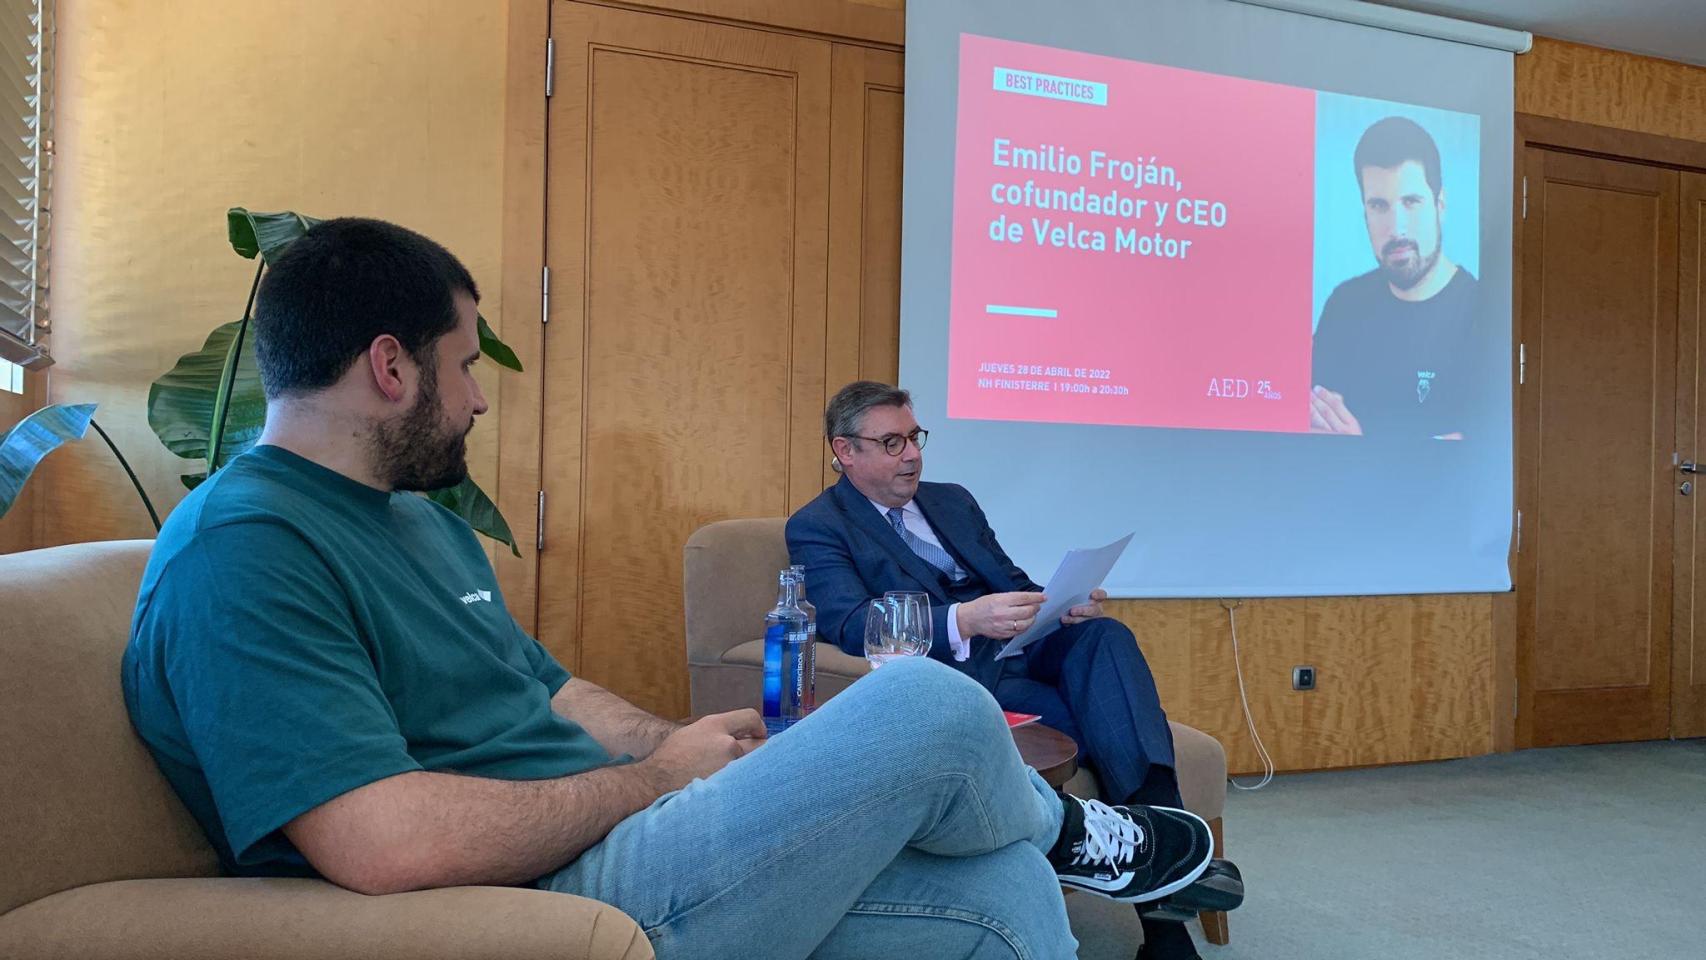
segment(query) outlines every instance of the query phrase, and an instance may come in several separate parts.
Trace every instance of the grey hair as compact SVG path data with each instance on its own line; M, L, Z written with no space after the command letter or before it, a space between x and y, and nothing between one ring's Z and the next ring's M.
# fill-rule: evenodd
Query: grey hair
M889 406L898 407L912 407L910 393L906 390L879 382L863 380L851 383L840 389L828 403L824 416L826 440L832 440L836 437L854 437L860 429L865 414L873 408Z

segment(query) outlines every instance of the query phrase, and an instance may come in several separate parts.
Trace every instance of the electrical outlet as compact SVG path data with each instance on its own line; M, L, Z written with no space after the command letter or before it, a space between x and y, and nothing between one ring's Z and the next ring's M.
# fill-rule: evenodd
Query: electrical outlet
M1312 666L1300 665L1293 668L1292 685L1294 690L1301 691L1311 691L1315 689L1316 683L1316 669Z

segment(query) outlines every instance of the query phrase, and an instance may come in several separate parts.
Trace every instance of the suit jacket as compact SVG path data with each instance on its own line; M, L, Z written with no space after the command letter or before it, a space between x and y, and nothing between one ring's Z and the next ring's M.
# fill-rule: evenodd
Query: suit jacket
M907 546L882 514L845 476L793 515L786 524L786 537L792 562L805 565L809 600L817 607L818 636L854 656L863 656L864 623L869 602L890 590L926 591L931 597L933 644L930 656L960 668L991 688L1002 667L993 657L1004 642L981 637L969 638L972 656L965 663L954 663L948 637L946 614L950 603L988 593L1041 589L1003 552L982 510L969 492L957 484L920 482L914 500L944 546L970 574L970 596L952 597L942 575Z

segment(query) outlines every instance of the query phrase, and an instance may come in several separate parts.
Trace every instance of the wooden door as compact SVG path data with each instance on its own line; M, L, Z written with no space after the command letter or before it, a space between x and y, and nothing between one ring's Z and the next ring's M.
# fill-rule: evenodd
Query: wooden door
M865 378L894 383L898 376L898 320L900 296L901 194L903 138L903 61L900 53L837 44L833 58L834 106L831 133L831 196L829 252L829 322L832 350L830 393L852 379Z
M1701 498L1706 496L1706 475L1678 476L1676 482L1691 481L1694 488L1690 496L1676 498L1678 538L1672 672L1672 737L1706 737L1706 510L1701 510ZM1701 378L1706 375L1706 357L1703 353L1701 330L1702 313L1706 308L1706 174L1682 173L1679 227L1679 316L1680 371L1678 448L1681 458L1699 463L1706 457L1706 425L1703 421Z
M556 2L551 13L556 52L555 91L548 108L546 247L552 282L545 346L542 430L545 546L540 555L538 635L572 670L664 716L688 712L681 589L683 543L693 530L715 519L784 515L820 491L825 457L818 427L825 387L825 296L831 43L782 34L578 3Z
M1518 740L1522 747L1660 738L1669 732L1675 442L1678 172L1655 167L1528 147L1524 155L1530 209L1523 230L1521 337L1526 349L1518 496L1523 515L1523 542L1519 559Z
M898 382L903 117L903 59L900 53L837 43L833 55L833 105L831 125L831 173L828 296L828 366L825 387L829 395L855 379L872 379L893 384ZM826 458L825 484L835 482Z

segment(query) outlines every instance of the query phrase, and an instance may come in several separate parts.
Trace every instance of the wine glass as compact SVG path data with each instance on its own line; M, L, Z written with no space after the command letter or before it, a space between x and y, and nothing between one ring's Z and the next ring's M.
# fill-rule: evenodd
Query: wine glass
M927 640L920 643L920 628L917 622L917 605L900 598L891 598L886 596L872 601L867 611L864 639L865 654L873 669L897 658L927 654L929 648ZM927 633L929 627L927 619L922 629Z
M889 591L884 594L885 601L900 604L898 629L904 639L908 641L918 655L928 655L933 643L933 625L929 594L923 592L907 591Z

